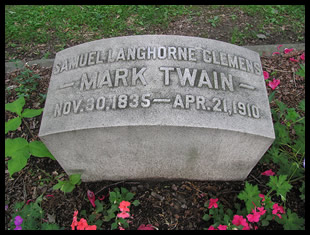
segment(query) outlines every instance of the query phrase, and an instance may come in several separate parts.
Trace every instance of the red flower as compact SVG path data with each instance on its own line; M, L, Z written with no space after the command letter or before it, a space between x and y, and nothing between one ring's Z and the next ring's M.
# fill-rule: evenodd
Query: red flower
M273 52L272 55L277 54L281 54L278 52Z
M267 71L263 71L264 78L266 81L269 77L269 73Z
M85 230L96 230L97 226L96 228L96 225L87 225L89 226L85 227Z
M82 217L78 223L77 228L77 230L85 230L86 227L88 227L87 221L83 218Z
M124 212L122 212L118 214L117 213L117 217L122 218L124 219L129 217L131 215L129 213L122 211Z
M301 60L305 60L305 54L303 53L300 57Z
M141 224L138 228L137 230L154 230L153 226L150 224L146 224L148 225Z
M294 50L294 48L288 49L289 48L285 48L284 51L285 54L289 53Z
M87 190L87 195L89 200L94 208L96 207L95 202L95 196L93 192L89 190Z
M280 47L284 46L283 45L279 45L277 48L278 52L280 48Z
M274 173L271 169L266 171L262 173L261 174L261 175L272 176L276 174Z
M232 224L236 225L237 226L241 225L244 226L248 226L248 223L247 223L245 218L242 217L244 216L234 215L232 222Z
M258 207L256 208L260 211L258 213L261 215L265 214L266 210L265 211L264 207Z
M210 201L208 209L209 209L213 208L211 207L218 208L218 206L216 202L218 201L218 198L214 199L210 199Z
M212 226L212 225L207 229L210 230L218 230L216 229Z
M119 209L123 212L129 211L128 212L130 211L129 208L126 207L130 206L130 202L126 201L122 201L120 204Z
M280 83L280 80L273 78L273 81L270 81L268 84L268 86L272 88L273 91Z
M290 61L295 62L300 62L292 57L288 59L290 59Z
M218 228L218 230L227 230L227 225L219 225Z
M273 209L272 214L273 214L277 215L281 220L282 217L280 213L283 213L281 214L285 213L284 209L281 205L280 207L276 202L273 206ZM281 212L278 214L276 213Z
M265 196L263 194L259 194L259 198L260 196L262 198L262 202L266 201L265 200Z

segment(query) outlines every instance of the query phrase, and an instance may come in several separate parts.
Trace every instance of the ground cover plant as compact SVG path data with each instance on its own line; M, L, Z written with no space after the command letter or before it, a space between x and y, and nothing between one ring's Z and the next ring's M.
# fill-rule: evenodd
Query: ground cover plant
M277 138L261 160L254 168L245 181L239 182L180 181L150 182L127 181L113 182L106 181L91 183L80 182L80 175L67 175L56 161L41 147L29 152L29 144L39 141L38 135L44 102L43 98L46 94L51 73L51 68L46 68L36 65L5 74L5 102L6 106L5 117L6 126L5 135L6 142L20 138L28 148L26 164L12 172L9 163L14 157L6 147L5 157L5 229L14 230L26 229L105 230L115 229L124 230L165 230L206 229L213 230L244 229L261 230L304 229L305 223L305 77L305 52L289 48L285 48L279 43L271 57L261 57L266 84ZM284 19L272 19L271 16L278 15L283 11L290 11L299 17L300 7L274 6L252 6L253 12L260 10L265 11L262 18L266 22L283 24ZM210 28L215 31L227 19L218 13L222 8L214 5L209 10ZM169 22L167 28L156 28L157 23L147 25L145 31L153 27L157 33L168 34L172 30L171 25L186 26L185 19L181 17L179 22ZM245 23L250 15L231 11L230 20L237 19ZM37 47L33 46L26 54L21 53L21 59L35 59ZM207 17L206 9L200 9L190 17ZM146 5L141 14L146 14L145 19L153 14ZM50 51L50 47L46 45L40 48L46 53ZM36 157L37 150L47 156ZM24 147L22 151L16 148L18 154L25 154ZM6 10L14 11L15 7L7 6ZM177 14L175 8L171 7L172 15ZM9 39L6 44L17 43ZM36 84L36 89L23 89L32 87ZM180 8L181 15L186 11ZM224 41L231 42L228 36ZM248 28L257 28L254 24ZM227 5L230 10L235 8ZM200 33L196 30L195 37Z

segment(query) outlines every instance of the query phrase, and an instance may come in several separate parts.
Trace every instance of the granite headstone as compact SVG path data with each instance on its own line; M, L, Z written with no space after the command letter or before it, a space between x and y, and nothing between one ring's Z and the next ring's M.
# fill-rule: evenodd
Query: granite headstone
M200 180L244 180L273 142L275 137L268 98L259 54L248 49L220 41L194 37L167 35L144 35L111 38L89 42L60 51L56 55L41 124L39 136L60 164L69 175L79 173L84 181L115 180L181 179Z

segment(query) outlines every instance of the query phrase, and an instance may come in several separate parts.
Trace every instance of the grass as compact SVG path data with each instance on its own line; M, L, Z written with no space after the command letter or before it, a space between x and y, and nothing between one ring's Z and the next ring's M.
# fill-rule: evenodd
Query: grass
M205 32L205 36L209 35L209 27L216 29L222 27L223 17L228 17L235 25L230 31L224 32L230 34L232 44L233 43L243 44L247 39L256 38L257 33L270 34L277 32L284 33L284 27L292 29L299 40L304 40L305 10L305 5L204 5L206 6L190 5L5 5L5 31L6 57L9 58L21 57L21 55L39 56L42 58L49 58L50 53L54 54L59 51L71 46L78 44L99 39L119 36L145 34L164 33L168 29L171 22L181 19L181 25L184 19L191 22L191 32L197 32L197 36L201 30ZM238 25L247 20L239 15L240 10L247 15L252 17L253 25L249 24L245 27ZM204 16L207 18L204 23L196 19L200 16ZM222 9L226 10L226 15L222 16Z
M10 43L10 47L16 47L18 43L26 43L30 42L39 43L46 43L56 37L60 44L65 43L74 38L78 38L89 37L90 40L95 40L104 37L110 37L122 35L126 31L139 32L142 27L148 27L154 25L163 27L167 27L170 20L177 16L185 14L189 12L189 8L185 6L161 5L162 6L150 5L102 5L98 6L94 5L63 5L46 5L42 6L38 5L20 5L16 6L5 6L5 39L6 43Z

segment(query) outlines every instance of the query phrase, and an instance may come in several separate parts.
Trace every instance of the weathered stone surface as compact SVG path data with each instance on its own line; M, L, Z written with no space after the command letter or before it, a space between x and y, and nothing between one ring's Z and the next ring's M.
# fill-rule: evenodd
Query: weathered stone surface
M39 136L64 169L68 174L81 173L83 181L148 179L236 180L244 180L275 139L268 99L259 54L245 48L214 40L192 37L165 35L142 35L98 40L69 48L57 53L54 64L43 115Z

